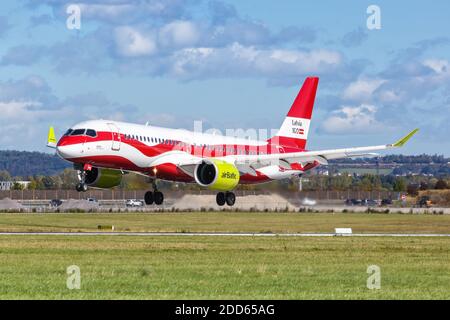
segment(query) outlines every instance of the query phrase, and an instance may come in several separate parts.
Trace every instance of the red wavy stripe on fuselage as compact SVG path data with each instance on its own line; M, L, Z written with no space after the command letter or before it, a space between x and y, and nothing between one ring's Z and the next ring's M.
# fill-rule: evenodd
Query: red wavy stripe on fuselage
M263 152L267 154L285 152L297 152L299 150L290 146L277 147L273 146L263 146L259 147L244 145L217 145L210 148L197 146L190 146L176 142L168 144L162 143L150 146L136 139L128 139L124 135L120 135L120 142L125 143L139 151L146 156L152 157L174 150L181 150L200 157L211 157L227 155L248 154L251 152ZM123 156L115 155L99 155L97 156L79 157L66 160L77 163L88 163L100 167L137 171L150 176L154 176L153 168L142 168L137 166L131 161ZM161 179L184 182L192 182L195 180L180 169L175 165L170 163L166 163L156 166L157 177ZM84 136L64 136L58 141L58 146L63 146L101 141L112 141L112 132L98 132L96 137ZM259 172L257 176L247 174L240 176L240 183L247 184L266 182L272 180ZM292 169L297 170L308 169L297 166ZM225 150L225 155L220 151ZM228 153L231 148L232 152Z
M120 136L120 142L128 144L136 149L146 156L153 157L172 150L180 150L201 157L213 157L229 155L259 153L270 154L277 154L283 152L293 152L304 151L290 146L282 146L280 147L272 145L257 146L239 145L213 145L209 148L200 146L194 146L182 144L178 141L169 144L161 143L150 146L136 139L127 139L122 133ZM77 144L88 143L100 141L112 141L112 132L98 132L96 137L84 136L65 136L60 139L57 146L63 146ZM230 148L233 152L229 152Z

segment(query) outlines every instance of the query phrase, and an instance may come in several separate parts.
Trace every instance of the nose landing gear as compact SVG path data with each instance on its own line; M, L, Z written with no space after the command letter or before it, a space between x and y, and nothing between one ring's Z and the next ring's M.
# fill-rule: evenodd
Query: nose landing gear
M224 192L218 192L216 196L216 201L217 205L221 206L225 205L225 202L228 206L232 206L235 204L235 200L236 198L234 193L232 192L228 192L222 193Z
M86 192L88 188L88 186L85 181L86 179L86 171L83 169L79 169L78 172L78 177L80 182L76 185L76 191L81 192Z
M154 203L157 205L159 205L163 204L164 198L164 197L163 193L157 190L156 182L153 179L152 184L152 186L154 191L147 191L144 196L144 200L146 205L150 205Z
M88 188L87 184L85 183L80 182L80 184L79 182L76 186L76 191L81 192L86 192Z

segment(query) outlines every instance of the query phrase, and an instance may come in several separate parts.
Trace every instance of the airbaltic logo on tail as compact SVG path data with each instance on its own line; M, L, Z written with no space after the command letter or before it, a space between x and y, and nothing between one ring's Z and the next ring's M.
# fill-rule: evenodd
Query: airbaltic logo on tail
M231 179L236 180L237 178L236 174L234 173L227 172L223 172L221 176L222 179Z

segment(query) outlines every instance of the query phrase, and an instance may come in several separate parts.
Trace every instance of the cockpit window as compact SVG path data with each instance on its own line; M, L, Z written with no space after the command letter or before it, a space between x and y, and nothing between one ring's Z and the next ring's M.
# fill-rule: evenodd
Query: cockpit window
M87 129L76 129L72 131L70 135L73 136L84 135L86 130Z
M97 135L96 131L92 129L87 129L86 131L86 135L92 137L96 137Z
M74 129L68 129L64 135L65 136L66 136L70 135L73 130Z

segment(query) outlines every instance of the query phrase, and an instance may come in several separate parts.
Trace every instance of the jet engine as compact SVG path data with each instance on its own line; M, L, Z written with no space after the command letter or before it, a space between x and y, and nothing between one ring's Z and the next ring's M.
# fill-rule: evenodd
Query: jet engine
M111 188L117 186L121 183L122 178L122 174L120 171L111 169L99 168L93 167L92 169L86 172L85 182L88 186L100 188Z
M235 188L239 182L240 177L238 169L234 165L224 161L212 159L204 160L199 164L195 167L194 174L195 181L201 186L206 187L213 190L224 191L229 191Z

